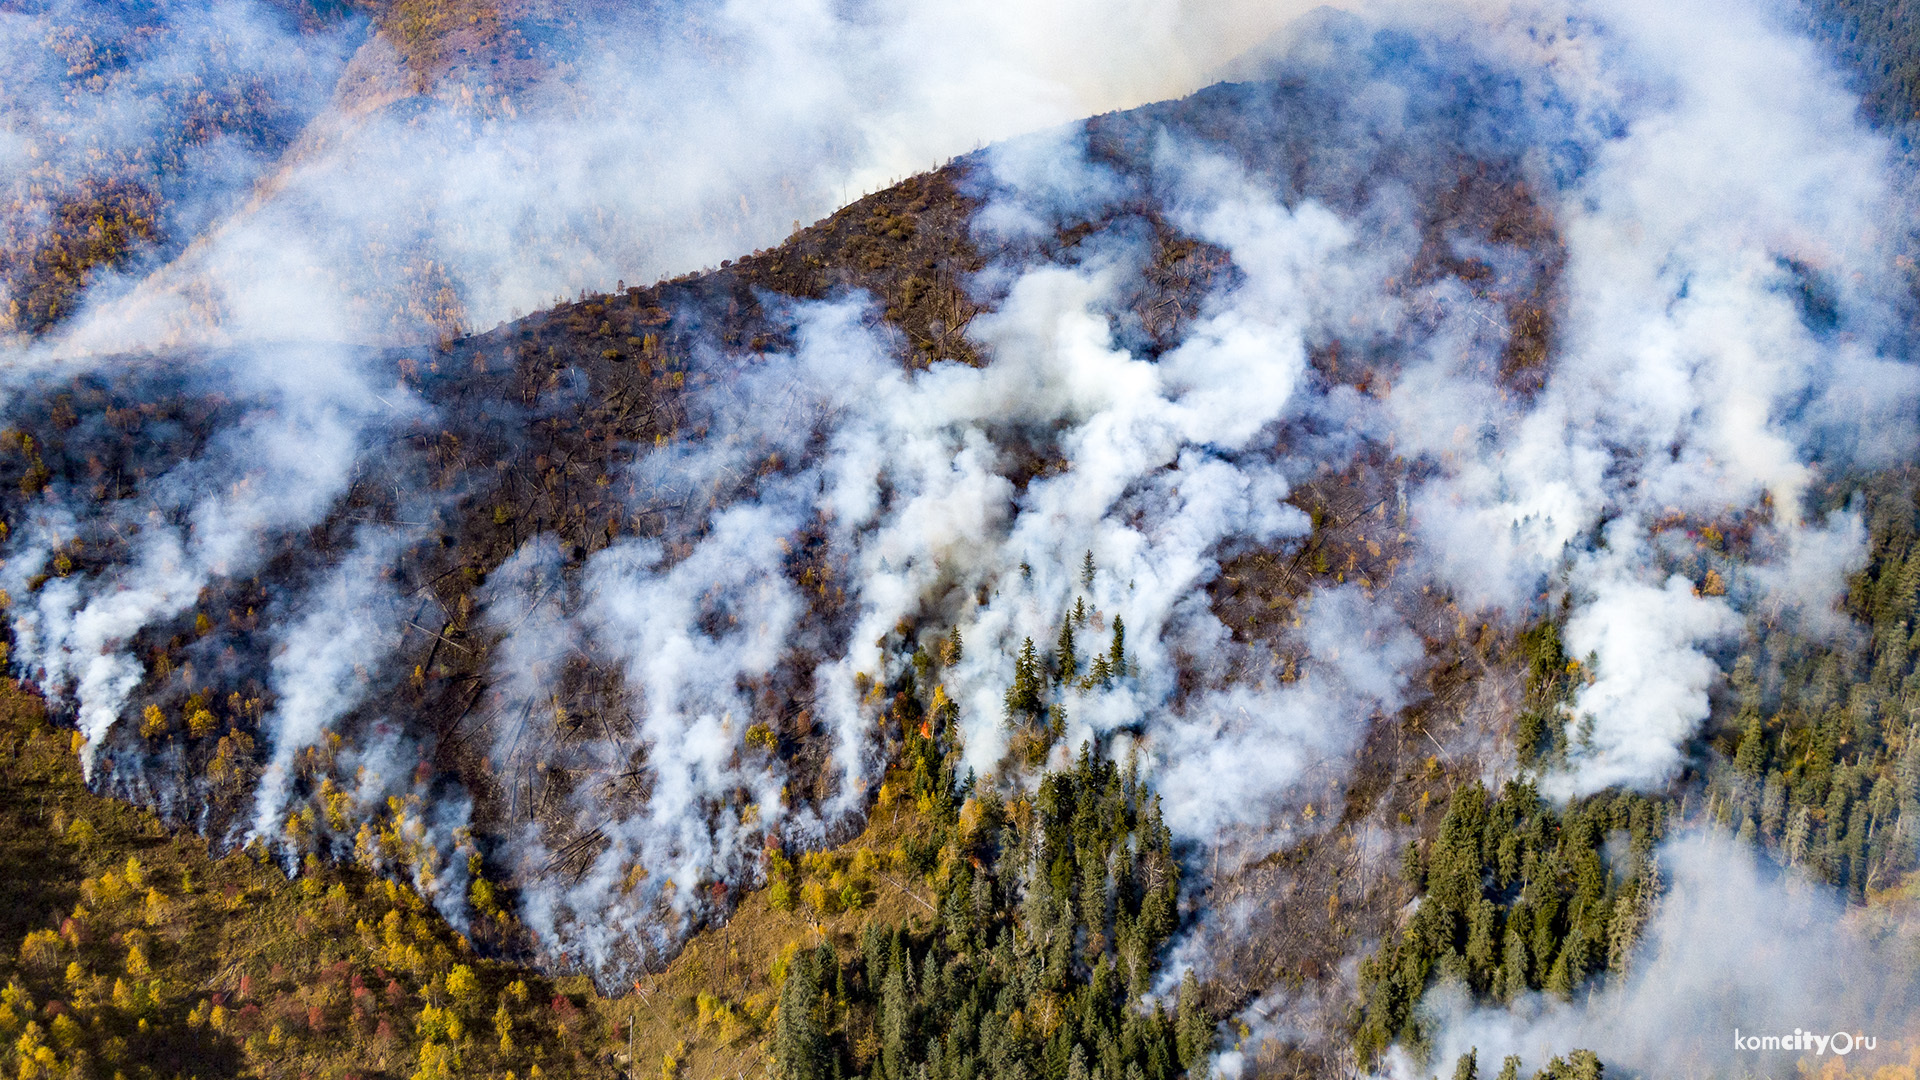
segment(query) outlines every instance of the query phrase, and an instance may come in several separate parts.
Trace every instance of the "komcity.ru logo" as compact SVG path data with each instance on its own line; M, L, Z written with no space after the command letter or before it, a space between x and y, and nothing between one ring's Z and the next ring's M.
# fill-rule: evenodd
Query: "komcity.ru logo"
M1772 1050L1797 1051L1811 1051L1817 1055L1823 1055L1830 1051L1842 1057L1856 1049L1874 1050L1877 1038L1843 1031L1826 1034L1814 1034L1797 1028L1789 1035L1743 1036L1736 1027L1734 1035L1735 1049L1749 1051Z

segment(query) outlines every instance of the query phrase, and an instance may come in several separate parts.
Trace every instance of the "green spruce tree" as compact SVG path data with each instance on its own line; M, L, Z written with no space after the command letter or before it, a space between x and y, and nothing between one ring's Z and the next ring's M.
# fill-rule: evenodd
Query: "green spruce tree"
M1055 664L1058 683L1071 684L1078 673L1073 619L1067 618L1062 624L1055 648Z
M1033 642L1029 636L1024 642L1016 661L1014 678L1005 695L1006 714L1011 723L1026 723L1042 715L1044 708L1042 697L1044 683Z
M781 1080L830 1080L831 1056L827 1037L816 1011L819 989L812 956L802 951L793 958L782 988L773 1041L776 1070Z
M1207 1060L1213 1045L1214 1027L1201 1000L1198 983L1193 973L1189 970L1182 978L1177 1002L1175 1023L1177 1056L1181 1068L1190 1073Z

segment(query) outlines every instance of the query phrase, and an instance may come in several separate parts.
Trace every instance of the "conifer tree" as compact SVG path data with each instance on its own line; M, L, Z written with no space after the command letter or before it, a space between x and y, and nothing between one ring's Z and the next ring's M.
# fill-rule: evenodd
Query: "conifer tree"
M1004 696L1008 720L1019 724L1029 721L1045 712L1042 697L1044 683L1033 642L1030 637L1025 640L1016 661L1014 680Z
M1569 963L1568 949L1562 949L1551 968L1544 988L1564 1001L1570 1000L1576 979Z
M1200 999L1198 983L1193 973L1189 970L1182 978L1176 1008L1176 1044L1180 1067L1190 1072L1206 1060L1213 1046L1213 1026Z
M1091 1076L1085 1044L1076 1041L1070 1055L1066 1076L1067 1080L1090 1080Z
M883 1076L888 1080L902 1080L906 1062L906 1045L909 1011L906 971L907 961L897 935L893 945L892 961L888 965L881 996L880 1031L882 1041L881 1060Z
M1497 992L1504 1001L1511 1001L1526 991L1526 941L1512 923L1507 925L1507 939L1500 949L1500 987Z
M781 994L773 1041L776 1061L780 1070L780 1080L829 1080L829 1048L826 1035L815 1012L819 989L811 955L803 952L792 958Z
M1062 683L1071 683L1077 674L1078 668L1072 618L1067 618L1062 624L1055 648L1055 662L1058 681Z
M1495 953L1498 910L1493 902L1483 897L1475 902L1469 916L1469 931L1465 957L1473 973L1475 986L1483 988L1488 985L1497 962Z
M1596 1054L1590 1050L1576 1049L1569 1056L1569 1075L1572 1080L1603 1080L1604 1066Z

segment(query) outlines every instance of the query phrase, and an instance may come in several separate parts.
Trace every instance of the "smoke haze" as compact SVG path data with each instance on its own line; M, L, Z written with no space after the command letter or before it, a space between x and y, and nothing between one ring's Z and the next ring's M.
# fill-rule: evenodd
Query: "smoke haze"
M1835 478L1911 458L1918 384L1908 359L1909 175L1825 57L1768 8L1727 0L1369 8L1358 14L1290 5L900 5L732 4L523 22L514 75L461 68L424 88L399 45L354 17L311 29L247 4L162 7L168 47L126 57L120 79L85 110L66 107L31 14L0 15L0 56L32 74L6 89L0 183L23 207L34 176L143 146L179 117L145 99L214 50L249 84L273 87L272 141L202 143L170 174L168 236L89 276L63 318L8 346L9 411L108 444L140 402L75 420L61 380L115 381L208 402L84 478L46 475L7 525L12 659L78 727L89 774L213 831L142 726L150 702L191 719L230 684L258 683L245 814L217 839L261 842L295 863L303 841L411 878L462 927L469 855L505 866L543 957L612 980L661 962L763 874L767 848L824 846L856 831L884 782L894 693L952 703L975 790L1014 794L1091 742L1138 756L1191 866L1189 896L1345 821L1368 821L1371 865L1405 824L1346 794L1372 738L1422 707L1476 632L1559 618L1576 690L1550 723L1561 752L1532 771L1556 799L1621 787L1660 791L1711 755L1698 744L1739 641L1761 622L1844 643L1858 632L1838 606L1868 537L1857 507L1822 502ZM1630 1068L1731 1071L1707 1046L1733 1028L1909 1023L1893 946L1856 937L1820 890L1772 876L1723 840L1688 836L1664 850L1672 890L1631 978L1584 1001L1438 1006L1436 1049L1543 1057L1587 1045ZM584 362L534 340L562 311L466 336L574 293L676 274L771 245L858 193L965 153L952 169L978 264L956 274L955 319L924 350L899 327L907 287L795 297L764 288L643 309L639 289L594 298ZM537 426L589 425L595 382L617 363L672 386L583 478L595 525L521 514L505 491L574 484L557 450L520 478ZM1028 645L1051 673L1026 719L1013 699ZM1285 567L1284 586L1230 607L1260 557ZM1192 92L1230 69L1245 81L1090 123L1080 117ZM522 389L488 366L502 355L545 379ZM1512 747L1489 740L1486 774L1513 775ZM1737 537L1697 566L1689 533ZM454 651L471 667L452 688L434 662ZM743 335L725 321L751 302L765 322ZM177 640L198 674L158 670ZM233 615L186 632L213 597ZM910 233L881 210L869 234ZM479 527L501 551L467 557Z
M1650 1075L1695 1076L1762 1075L1819 1057L1803 1051L1734 1050L1733 1037L1850 1032L1874 1037L1875 1047L1854 1052L1847 1065L1867 1069L1900 1061L1894 1041L1912 1038L1914 957L1903 942L1912 912L1850 915L1834 891L1773 867L1722 835L1688 835L1667 844L1660 855L1672 886L1651 925L1639 959L1627 982L1567 1005L1545 995L1517 1001L1504 1011L1466 1008L1457 994L1435 1004L1444 1033L1436 1048L1436 1060L1449 1062L1475 1048L1484 1066L1518 1054L1531 1070L1576 1047L1593 1047L1614 1067ZM1389 1076L1425 1075L1403 1058L1389 1064Z

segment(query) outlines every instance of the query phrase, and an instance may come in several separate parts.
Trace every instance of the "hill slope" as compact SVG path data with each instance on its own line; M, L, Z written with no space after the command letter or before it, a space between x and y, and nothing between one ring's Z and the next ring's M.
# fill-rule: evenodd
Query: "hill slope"
M1670 150L1555 75L1508 71L1509 55L1334 18L1277 74L994 147L891 187L716 271L589 295L470 336L423 292L424 345L183 348L13 371L2 449L12 657L31 685L9 699L19 765L6 779L19 893L5 1026L21 1069L341 1076L743 1071L764 1060L788 1078L999 1076L1165 1080L1215 1065L1282 1075L1437 1070L1494 1041L1446 1011L1636 994L1687 904L1662 905L1677 836L1723 828L1769 864L1832 888L1880 948L1907 924L1916 800L1908 699L1915 493L1906 470L1847 432L1901 430L1903 282L1826 198L1877 144L1837 121L1787 129L1786 158L1818 165L1819 214L1731 156L1679 211L1607 171ZM523 56L505 8L397 3L378 19L415 82L368 89L377 110ZM1886 1031L1911 1034L1913 973L1879 951L1860 992ZM1619 98L1704 140L1728 125L1672 103ZM45 329L105 254L60 278L28 330ZM1586 1052L1524 1064L1546 1077L1597 1075ZM1691 395L1672 416L1636 393L1645 384ZM1618 345L1619 327L1680 346Z

